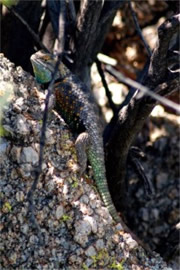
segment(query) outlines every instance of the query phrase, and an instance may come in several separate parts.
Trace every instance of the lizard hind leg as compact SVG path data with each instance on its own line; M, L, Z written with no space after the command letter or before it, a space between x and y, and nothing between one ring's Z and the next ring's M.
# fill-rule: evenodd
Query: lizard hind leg
M78 160L79 166L79 172L80 176L85 172L87 165L87 149L90 143L90 141L89 136L87 132L80 133L76 140L75 145L75 146L77 153Z

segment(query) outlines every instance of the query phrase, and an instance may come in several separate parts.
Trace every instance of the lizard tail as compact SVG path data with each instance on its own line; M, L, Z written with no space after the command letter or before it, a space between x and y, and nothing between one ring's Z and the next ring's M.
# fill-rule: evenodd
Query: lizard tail
M99 192L101 196L104 203L113 219L114 219L114 221L118 223L119 222L121 222L121 219L113 203L109 190L106 178L104 178L103 181L98 181L101 179L96 180L96 184Z
M99 144L99 146L97 140L96 142L96 149L94 145L91 145L91 146L88 152L88 157L93 170L95 182L102 199L109 212L112 217L117 223L121 222L121 219L114 205L109 191L106 175L104 163L104 155L103 150L102 152L103 147L100 147L100 141Z

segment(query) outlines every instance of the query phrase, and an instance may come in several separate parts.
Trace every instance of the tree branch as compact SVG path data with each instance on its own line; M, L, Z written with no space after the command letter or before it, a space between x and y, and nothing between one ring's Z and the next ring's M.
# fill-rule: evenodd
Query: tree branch
M59 57L61 57L62 59L63 52L64 54L65 38L65 25L66 9L66 5L65 0L61 0L60 3L60 12L59 17L58 34L58 53Z
M113 102L112 99L112 95L110 91L107 83L106 80L101 64L101 62L97 59L96 58L96 63L99 74L101 78L102 83L105 90L106 94L109 104L109 105L112 110L114 115L118 115L117 114L118 111L116 106Z
M76 12L73 0L67 0L67 9L70 19L72 22L73 26L75 26L76 20Z
M118 9L123 7L127 0L118 0L114 1L105 1L104 4L96 29L95 36L96 34L96 39L94 43L94 47L92 52L91 53L91 62L93 62L96 58L97 53L100 52L100 51L102 47L106 36L111 26L115 16Z
M176 15L175 15L169 19L160 26L158 30L158 40L159 40L158 44L153 53L151 60L149 71L149 77L151 81L157 85L157 83L162 82L165 77L167 73L168 63L168 58L167 58L170 42L174 34L178 32L179 31L180 23L180 14Z
M131 0L129 1L129 5L133 19L136 29L136 30L142 41L144 45L144 47L145 47L149 57L151 57L152 53L151 54L151 50L144 37L143 36L141 29L139 25L137 17L135 12L133 8Z
M144 123L156 104L156 100L141 94L139 94L137 90L127 105L123 107L119 113L118 120L111 134L111 137L107 145L107 176L111 181L110 188L114 202L118 208L118 209L123 210L125 203L125 179L127 155L128 155L129 149L138 132L141 130ZM151 58L147 77L146 75L142 84L149 88L153 93L157 93L164 95L166 95L178 88L178 78L168 81L168 70L166 65L167 57L168 47L173 36L178 30L178 26L179 16L173 16L173 17L160 26L159 37L159 43L154 52ZM162 43L165 42L165 45ZM161 66L165 65L165 67Z
M96 30L98 22L101 12L103 4L103 0L83 0L82 2L81 0L80 10L77 19L77 30L75 38L75 45L76 51L74 60L76 67L75 65L75 70L79 70L81 68L80 67L84 66L83 62L87 63L85 64L86 66L89 60L87 56L91 55L91 51L94 45L94 41L96 36ZM86 53L86 58L85 56Z
M126 0L109 1L97 0L82 0L81 3L80 10L77 16L77 30L75 34L74 42L71 38L71 49L73 53L73 57L74 63L72 69L83 81L88 82L89 70L90 66L96 58L97 54L101 49L104 42L105 37L109 29L112 24L114 17L118 8L122 6Z
M102 25L106 23L109 18L110 17L111 17L114 12L115 12L125 4L125 2L128 2L128 0L124 0L108 1L106 0L103 7L99 23L99 26L102 27Z
M107 71L112 75L120 82L121 82L131 87L138 88L138 90L144 94L149 96L157 101L158 101L164 105L169 107L176 111L178 113L180 113L180 109L178 105L177 104L158 94L159 91L160 93L160 90L163 96L163 93L164 92L168 95L169 95L172 90L170 92L170 89L167 89L167 85L169 85L167 82L160 85L158 87L155 91L151 91L148 87L144 86L141 84L131 79L126 77L121 73L117 71L113 68L111 66L107 65L106 67L106 71ZM175 80L174 78L174 87L175 87L174 91L177 89L178 84L178 77ZM137 100L138 99L143 96L142 95L141 93L137 93L136 96ZM162 91L163 89L167 90L163 92Z

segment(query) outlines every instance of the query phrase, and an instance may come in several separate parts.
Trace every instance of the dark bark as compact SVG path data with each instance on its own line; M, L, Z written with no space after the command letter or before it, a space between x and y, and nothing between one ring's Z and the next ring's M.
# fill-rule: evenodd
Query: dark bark
M107 176L110 181L110 188L114 202L119 210L124 209L126 203L125 198L125 184L126 164L128 152L131 145L137 134L141 129L152 110L156 104L156 101L136 91L129 103L120 110L118 120L112 133L106 149L107 155L106 163L107 167ZM176 15L162 24L159 29L159 41L157 46L155 49L151 58L147 76L143 80L142 84L147 86L149 89L162 95L167 95L178 89L178 74L176 74L175 79L167 79L171 77L167 67L168 61L167 57L169 45L172 39L174 34L178 32L180 20L180 16Z
M100 51L113 20L117 10L125 3L125 0L113 1L85 0L75 2L71 1L66 3L65 28L65 34L66 38L65 43L65 53L70 50L71 54L72 63L67 61L66 63L72 71L78 75L90 88L90 68L93 62L95 61L97 53ZM56 37L58 37L59 28L58 25L58 16L62 11L61 5L57 2L48 1L48 10ZM66 57L64 60L66 61Z
M100 51L113 20L117 10L125 3L125 0L117 1L105 1L105 2L97 0L98 1L86 1L81 2L80 10L78 14L77 21L76 33L74 37L72 37L70 44L70 49L73 53L74 64L72 67L72 69L83 81L90 82L89 71L90 67L95 60L97 53Z

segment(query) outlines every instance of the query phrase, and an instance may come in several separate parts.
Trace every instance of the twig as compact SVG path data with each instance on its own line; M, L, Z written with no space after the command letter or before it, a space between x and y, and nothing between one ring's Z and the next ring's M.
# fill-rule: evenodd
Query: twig
M46 130L48 115L48 111L50 96L52 95L53 91L53 86L56 79L56 74L57 74L60 61L61 61L64 50L65 27L65 4L64 0L59 3L61 3L61 7L59 17L59 29L58 42L59 40L57 55L58 59L55 66L51 81L48 88L48 92L45 101L45 107L43 117L43 121L40 140L40 146L39 161L37 169L35 171L35 176L34 181L28 193L29 209L30 220L37 230L41 245L43 243L42 236L39 225L38 224L35 217L34 210L33 194L36 189L40 175L42 171L43 153L44 153L45 137Z
M30 33L37 44L39 44L39 45L44 51L49 53L49 51L44 44L40 41L39 37L32 29L26 21L22 18L20 14L18 14L13 7L9 8L7 6L7 9L15 15L27 29Z
M106 23L106 21L110 18L113 13L116 13L117 10L121 8L122 8L122 7L126 2L126 0L118 0L114 1L104 1L103 11L102 9L100 20L98 26L102 27L102 25Z
M118 114L117 116L113 116L113 117L108 125L107 124L104 130L103 136L104 140L104 144L106 144L109 139L111 135L111 133L114 127L117 123L118 118ZM118 113L124 106L128 105L131 99L136 91L136 89L132 87L131 87L128 92L128 93L125 98L123 102L118 106ZM146 75L148 68L149 64L149 60L145 65L141 73L137 79L139 83L141 83ZM112 65L111 63L110 65Z
M141 163L138 158L135 157L133 149L130 149L128 157L129 157L129 160L131 164L132 164L135 171L139 178L142 179L144 186L145 191L147 196L150 197L155 194L155 191L152 183L148 177L147 177L143 167Z
M112 96L107 84L104 74L101 64L101 62L97 59L96 58L96 63L98 71L102 81L106 94L106 96L107 96L110 107L112 110L115 116L116 113L117 115L117 109L115 105L112 100Z
M70 18L72 22L73 26L75 26L76 22L76 12L73 0L66 0L68 5L68 7Z
M129 5L133 19L137 32L141 39L147 51L149 57L151 57L152 53L149 46L146 41L143 35L140 27L139 24L136 14L132 6L131 0L129 1Z
M41 244L43 243L42 236L39 225L38 224L35 217L34 210L33 194L36 189L40 175L42 171L42 166L44 149L45 141L45 135L47 123L48 113L48 109L50 97L53 91L53 87L56 77L56 75L58 71L58 67L60 62L60 58L59 58L56 64L52 77L52 79L50 83L48 88L48 92L45 101L45 107L43 116L43 120L41 132L40 141L40 149L38 166L35 170L35 177L32 185L29 191L27 196L29 203L28 213L29 213L30 220L34 226L37 230L40 241L40 245Z
M65 19L66 9L66 5L65 0L61 0L60 2L59 0L60 6L59 22L58 33L58 52L57 52L59 57L63 57L62 56L64 52L65 40Z
M107 72L108 72L112 75L120 82L126 83L125 84L138 89L144 93L145 94L150 96L164 105L169 107L176 111L176 112L180 114L180 110L179 105L178 105L175 103L162 96L158 95L158 94L151 91L150 89L131 79L126 77L121 73L117 71L113 68L110 66L108 64L105 68Z

